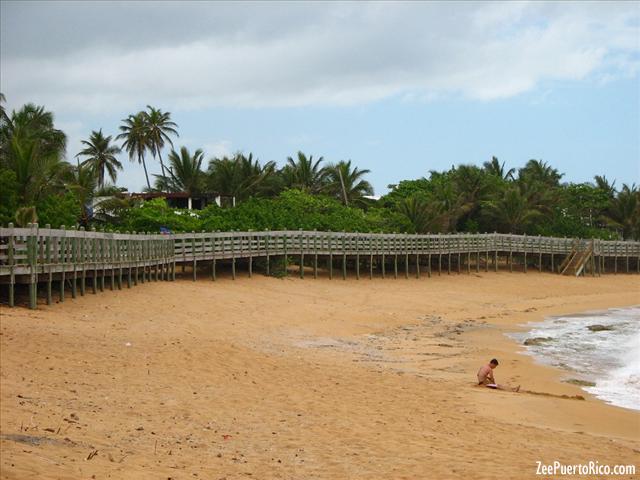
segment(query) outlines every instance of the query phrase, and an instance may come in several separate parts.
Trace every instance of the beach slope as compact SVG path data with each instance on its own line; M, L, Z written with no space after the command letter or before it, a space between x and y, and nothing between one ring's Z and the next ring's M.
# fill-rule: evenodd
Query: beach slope
M463 478L536 478L536 462L578 464L594 461L609 465L638 463L640 456L640 412L610 406L562 380L564 373L534 363L506 333L551 315L639 304L640 277L631 275L577 278L535 273L466 274L417 279L355 280L247 278L149 283L133 289L87 296L34 311L2 307L0 327L0 477L8 479L111 478L231 479L242 478L368 479ZM492 356L501 359L495 374L499 382L517 384L537 394L501 392L474 386L476 370Z

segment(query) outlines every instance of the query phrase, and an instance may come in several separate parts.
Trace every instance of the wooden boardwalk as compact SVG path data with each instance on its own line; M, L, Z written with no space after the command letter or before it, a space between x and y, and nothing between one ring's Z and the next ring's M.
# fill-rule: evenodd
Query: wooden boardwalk
M177 234L121 233L42 228L35 224L25 228L0 228L0 282L7 298L0 298L0 302L14 306L16 284L27 284L29 289L29 306L36 309L39 288L45 288L47 304L53 303L54 285L60 301L65 300L65 290L70 290L72 297L85 294L88 287L94 292L133 286L147 281L175 280L177 266L191 266L194 281L200 267L205 268L212 279L216 280L216 266L221 262L229 266L234 280L239 261L252 276L255 259L264 259L265 272L269 274L270 258L283 258L285 270L289 262L297 262L300 278L305 276L305 265L316 278L321 267L333 278L336 265L343 279L349 270L358 279L364 276L403 277L459 272L484 271L504 269L527 272L528 268L557 272L565 270L577 252L589 251L590 255L575 274L640 273L640 242L591 240L503 234L384 234L304 231L226 232L209 232Z

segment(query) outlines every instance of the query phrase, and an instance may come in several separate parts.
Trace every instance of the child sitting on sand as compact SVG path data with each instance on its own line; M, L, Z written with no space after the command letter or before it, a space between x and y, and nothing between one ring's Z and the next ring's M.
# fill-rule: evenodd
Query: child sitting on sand
M515 392L519 391L520 388L519 384L517 387L513 388L507 386L499 385L496 382L493 375L493 371L499 364L498 360L494 358L488 364L481 367L480 368L477 374L478 380L478 385L483 385L489 388L504 390L510 390Z

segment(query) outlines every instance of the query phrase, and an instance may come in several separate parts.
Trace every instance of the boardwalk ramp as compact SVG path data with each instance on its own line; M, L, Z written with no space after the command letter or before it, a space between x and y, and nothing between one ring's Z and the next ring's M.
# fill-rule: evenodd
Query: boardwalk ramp
M589 242L582 242L578 241L574 243L571 251L560 266L560 274L579 277L584 271L594 252L594 245L593 241Z

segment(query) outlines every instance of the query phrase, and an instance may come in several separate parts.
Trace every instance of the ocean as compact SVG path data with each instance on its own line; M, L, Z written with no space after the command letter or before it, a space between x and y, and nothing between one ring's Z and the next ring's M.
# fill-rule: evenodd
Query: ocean
M523 344L526 339L534 339L533 344L525 347L527 353L535 357L538 362L556 367L566 371L566 379L575 379L595 385L583 385L583 389L609 404L640 411L640 306L626 308L616 308L605 311L546 318L543 322L527 324L528 332L515 333L507 335Z

